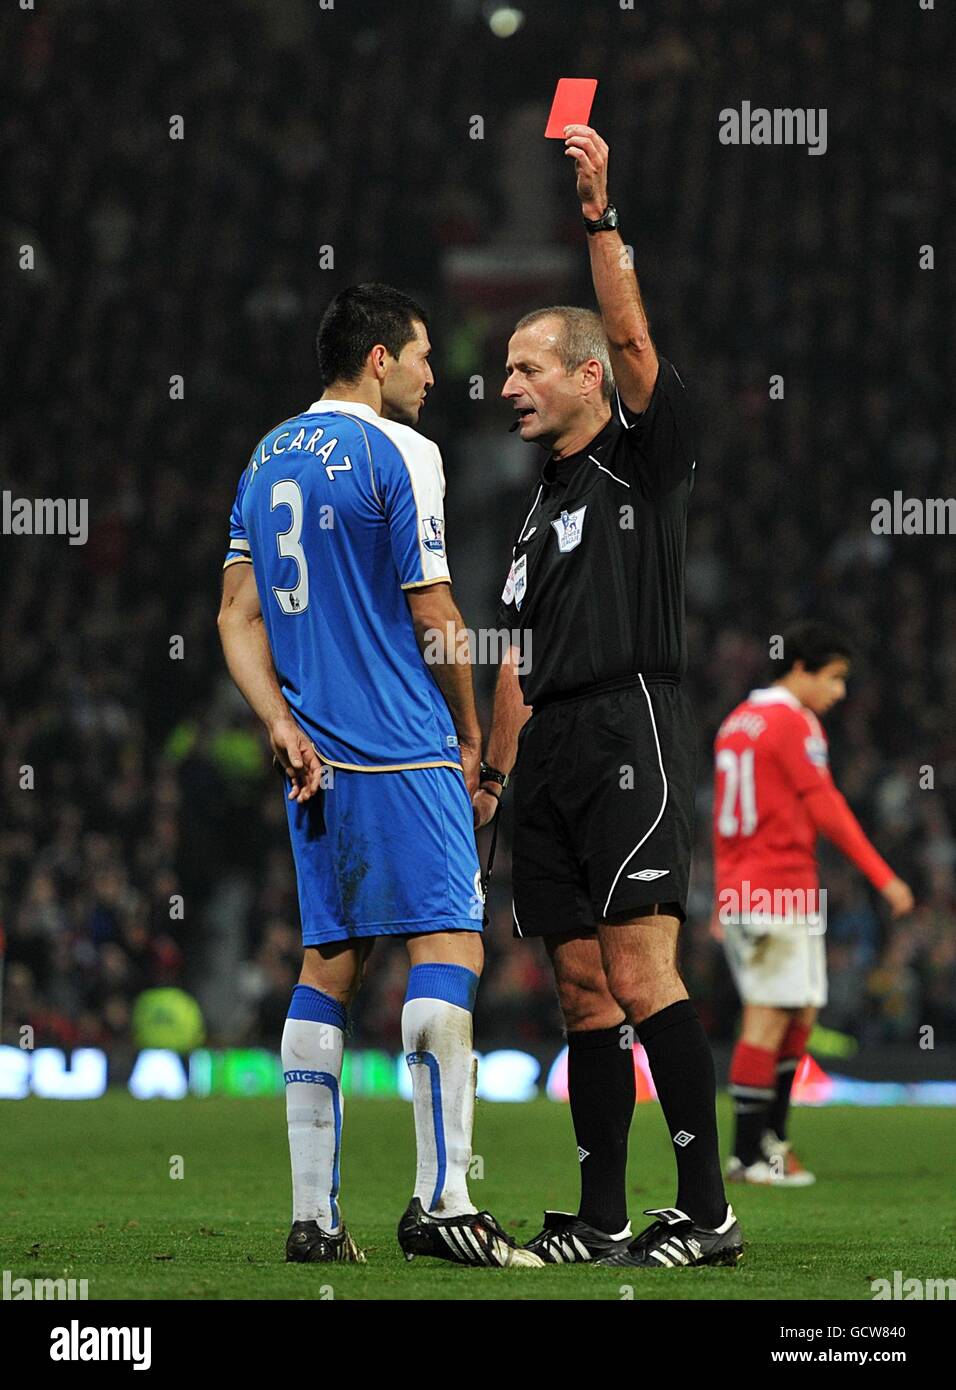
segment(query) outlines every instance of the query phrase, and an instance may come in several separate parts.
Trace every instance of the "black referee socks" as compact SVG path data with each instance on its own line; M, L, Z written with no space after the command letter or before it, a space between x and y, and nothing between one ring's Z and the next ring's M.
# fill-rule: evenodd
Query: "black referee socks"
M719 1159L716 1114L716 1077L711 1047L691 1000L681 1000L657 1012L639 1025L636 1035L644 1048L674 1148L678 1170L678 1190L675 1206L705 1228L714 1228L726 1218L726 1204Z
M611 1236L623 1231L628 1221L625 1183L628 1135L635 1102L635 1081L632 1051L622 1036L620 1025L611 1028L568 1033L568 1081L570 1106L580 1162L581 1186L580 1220Z

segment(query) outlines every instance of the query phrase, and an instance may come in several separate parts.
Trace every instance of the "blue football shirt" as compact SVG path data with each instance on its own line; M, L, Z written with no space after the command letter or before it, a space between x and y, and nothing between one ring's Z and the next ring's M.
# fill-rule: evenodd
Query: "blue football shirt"
M325 762L339 768L374 771L460 765L457 738L450 711L420 652L404 591L450 579L444 539L444 478L439 448L407 426L381 418L369 405L324 399L264 436L241 477L231 516L229 550L224 564L252 563L273 660L283 695Z

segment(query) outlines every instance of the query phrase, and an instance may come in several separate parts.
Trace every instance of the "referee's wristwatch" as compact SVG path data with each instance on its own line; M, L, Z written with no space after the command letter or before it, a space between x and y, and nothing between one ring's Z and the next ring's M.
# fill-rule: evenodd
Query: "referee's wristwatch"
M602 231L619 229L619 218L617 210L612 204L608 204L600 218L596 219L589 219L581 215L588 235L593 235Z
M482 760L480 764L480 773L479 784L483 789L484 783L488 782L496 784L501 788L501 792L489 794L496 795L500 800L500 796L509 784L509 775L493 767Z

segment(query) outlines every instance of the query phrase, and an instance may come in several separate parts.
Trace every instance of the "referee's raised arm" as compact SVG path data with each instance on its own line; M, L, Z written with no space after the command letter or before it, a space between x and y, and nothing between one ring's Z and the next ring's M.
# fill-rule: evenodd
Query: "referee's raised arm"
M565 154L576 161L576 188L587 230L593 284L609 346L612 368L620 398L628 409L639 414L650 404L658 373L658 357L652 341L635 271L617 228L617 212L609 203L607 189L608 146L595 130L582 124L565 127Z

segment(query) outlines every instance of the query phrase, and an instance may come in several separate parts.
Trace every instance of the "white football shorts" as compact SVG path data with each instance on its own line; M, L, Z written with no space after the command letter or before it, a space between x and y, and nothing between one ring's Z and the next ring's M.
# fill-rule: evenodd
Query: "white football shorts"
M758 925L733 921L723 923L725 952L742 1003L781 1008L823 1007L827 1001L825 934L819 921L770 919Z

